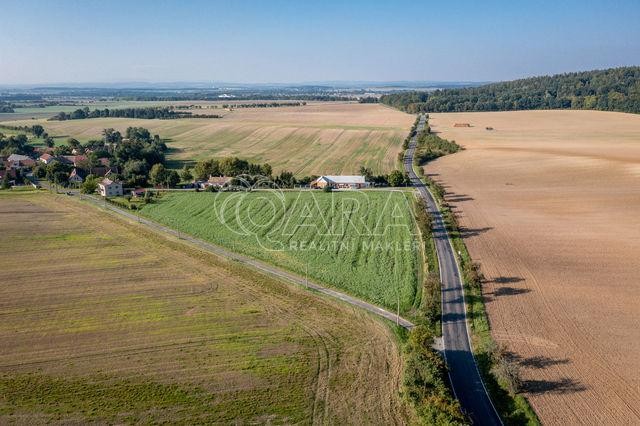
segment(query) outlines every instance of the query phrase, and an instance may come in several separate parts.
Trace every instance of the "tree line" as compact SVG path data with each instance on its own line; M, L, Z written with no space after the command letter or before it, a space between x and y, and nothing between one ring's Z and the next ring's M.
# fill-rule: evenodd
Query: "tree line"
M640 67L622 67L609 69L544 76L490 84L477 87L438 90L431 92L421 92L417 91L383 95L380 100L383 103L410 113L427 112L509 111L514 110L551 109L583 109L640 113Z
M28 155L32 155L34 150L33 146L30 145L26 134L12 135L7 136L0 132L0 156L8 156L12 154Z
M293 188L297 186L306 186L320 176L312 175L297 177L291 172L285 170L276 175L273 174L272 166L267 163L254 163L235 157L227 157L219 159L210 159L198 161L192 169L183 168L181 176L185 182L194 179L204 181L211 176L242 177L251 183L262 177L273 183L280 188ZM365 176L366 181L376 186L389 186L394 187L407 186L411 184L409 176L399 170L395 170L388 174L374 175L370 169L363 166L359 170L360 175Z
M430 132L430 127L427 125L424 130L418 134L415 154L414 159L417 165L422 165L429 161L433 160L440 157L460 151L462 148L454 141L450 141Z
M0 101L0 113L11 113L15 112L14 107L13 105L5 102Z
M235 108L233 109L242 108L263 108L282 107L286 107L305 106L308 102L303 101L299 102L288 102L252 103L227 104L223 104L221 108Z
M186 111L176 111L169 107L152 107L132 108L110 109L107 108L91 110L87 107L77 109L71 113L61 112L50 118L49 121L59 121L83 119L100 118L110 117L121 118L154 119L168 119L191 118L221 118L221 116L216 114L196 114Z

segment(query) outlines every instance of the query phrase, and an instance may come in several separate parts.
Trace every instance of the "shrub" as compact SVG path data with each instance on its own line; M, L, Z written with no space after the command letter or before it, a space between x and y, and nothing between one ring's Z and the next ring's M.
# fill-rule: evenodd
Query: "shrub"
M459 403L451 396L447 384L445 363L439 354L431 347L433 343L433 336L429 328L422 326L416 326L411 331L405 347L406 362L403 383L406 395L416 408L417 413L421 418L422 423L435 425L446 424L467 424L466 420L462 413Z

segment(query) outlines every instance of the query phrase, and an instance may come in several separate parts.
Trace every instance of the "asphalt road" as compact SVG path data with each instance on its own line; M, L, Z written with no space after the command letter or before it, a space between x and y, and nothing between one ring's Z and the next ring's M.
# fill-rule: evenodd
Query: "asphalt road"
M445 359L448 367L451 384L456 397L460 402L463 409L471 418L476 425L503 425L494 407L483 383L472 352L467 325L466 308L462 283L458 264L441 215L432 195L428 189L413 171L413 160L417 139L414 135L405 156L404 166L413 183L426 203L428 212L433 219L434 227L433 231L436 244L442 289L442 327ZM418 131L424 130L425 118L422 114L418 127Z
M393 313L375 305L366 302L330 288L325 287L306 278L247 256L233 252L189 235L167 227L115 206L95 196L82 195L82 198L130 220L144 225L151 230L161 234L167 234L181 239L215 255L239 262L268 275L283 279L289 282L300 285L317 292L326 295L362 309L393 322L405 328L409 329L415 326L411 322Z

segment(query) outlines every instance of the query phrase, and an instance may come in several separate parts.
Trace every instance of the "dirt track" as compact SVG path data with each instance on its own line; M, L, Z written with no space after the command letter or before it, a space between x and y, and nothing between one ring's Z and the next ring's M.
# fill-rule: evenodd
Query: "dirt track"
M466 151L434 161L427 170L444 183L465 227L466 241L473 257L482 263L487 280L484 289L494 337L506 346L520 362L527 395L543 422L549 424L631 424L640 422L640 323L638 312L640 299L640 115L585 111L533 111L528 112L444 114L432 114L431 125L434 130L464 146ZM454 128L453 123L470 123L472 128Z

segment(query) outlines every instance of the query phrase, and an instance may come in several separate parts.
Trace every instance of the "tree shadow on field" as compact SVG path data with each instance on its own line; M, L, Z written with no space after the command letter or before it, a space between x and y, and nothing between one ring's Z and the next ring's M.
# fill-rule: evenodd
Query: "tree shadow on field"
M485 301L490 302L494 300L499 297L513 296L530 293L533 290L529 288L521 288L510 286L503 285L501 286L496 286L490 293L489 291L485 292ZM521 277L509 276L505 276L503 277L498 277L491 280L487 280L483 283L506 284L511 284L521 282L525 280Z
M474 198L466 194L460 194L450 193L445 196L446 201L455 203L458 202L470 201L474 200Z
M558 380L526 380L522 382L522 390L527 393L532 394L564 394L582 392L588 389L579 382L573 379L565 377Z
M585 391L587 388L575 379L565 377L557 380L540 380L532 379L523 381L521 387L522 391L532 394L554 393L559 394L572 393ZM571 361L566 358L553 358L542 355L538 355L530 357L523 357L511 351L506 351L505 356L510 360L515 362L522 367L531 369L542 370L552 366L569 364Z
M495 297L508 296L513 296L521 294L525 294L530 292L533 290L526 288L504 287L500 287L491 293L487 293Z
M544 369L551 366L560 365L565 365L570 363L570 360L567 358L553 358L546 356L542 355L538 355L531 357L523 357L518 354L511 351L505 351L505 356L512 361L517 362L520 366L528 368L540 369Z
M459 235L463 238L478 236L487 232L493 229L493 227L489 227L473 228L463 226L459 226L458 231Z
M506 277L508 276L502 276L504 277L499 277L487 282L492 282L498 284L502 284L515 283L524 281L524 278L520 277L512 276Z

